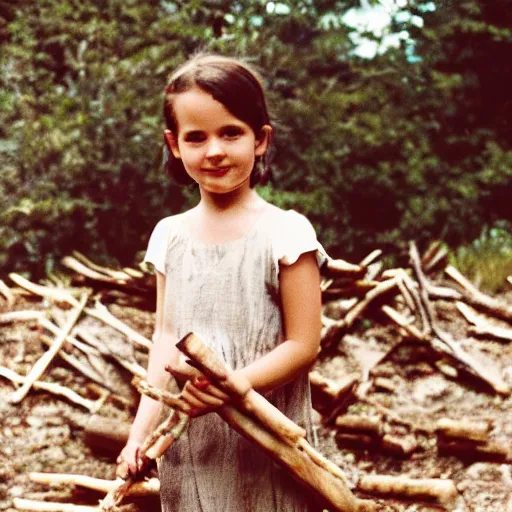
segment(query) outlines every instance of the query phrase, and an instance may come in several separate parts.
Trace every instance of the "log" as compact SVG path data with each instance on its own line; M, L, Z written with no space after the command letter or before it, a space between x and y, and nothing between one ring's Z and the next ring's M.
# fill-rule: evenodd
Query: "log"
M32 472L28 474L30 480L37 483L53 486L70 485L74 485L101 492L107 493L116 488L121 481L120 479L114 480L105 480L84 475L74 474L42 473ZM152 478L148 480L135 482L128 491L126 495L135 496L154 496L159 495L160 483L158 478Z
M34 365L20 388L14 392L10 400L13 403L17 403L21 402L28 392L35 381L37 381L43 374L53 359L64 343L83 311L88 299L88 294L84 294L76 308L70 313L66 326L62 329L61 334L55 339L50 348Z
M415 437L410 435L408 436L395 436L387 434L382 438L381 445L383 450L399 457L408 457L418 448L418 444Z
M205 345L196 335L190 333L177 343L177 348L192 359L198 369L208 377L219 383L220 389L236 398L244 410L254 415L285 443L294 446L300 438L304 438L306 434L305 430L299 427L262 396L250 387L250 383L245 380L236 380L235 376L210 348Z
M124 423L118 420L98 415L92 415L85 427L84 432L84 442L88 447L94 451L99 451L117 457L127 442L131 426L130 424Z
M436 503L445 507L452 507L455 503L458 497L458 492L452 480L436 479L414 479L401 476L373 475L365 475L359 482L357 486L359 490L372 494L403 497L416 500L424 500Z
M489 433L490 427L488 423L483 421L476 422L472 422L464 420L454 420L447 418L438 419L436 426L436 432L446 438L452 438L471 441L479 443L487 443L489 438Z
M76 370L77 372L111 392L116 392L108 383L104 382L103 378L97 371L83 363L77 358L61 349L57 355L70 366ZM52 346L53 340L45 335L41 335L40 338L43 344L49 348Z
M35 390L42 390L51 393L57 396L63 396L73 403L80 405L91 412L96 411L97 403L82 397L72 390L59 384L45 382L35 381L32 385ZM16 384L22 384L25 382L26 378L9 369L4 367L0 367L0 375Z
M190 364L200 369L214 384L232 397L234 405L224 405L216 410L217 414L235 430L262 448L273 460L286 469L302 484L318 493L337 510L345 512L375 510L373 503L358 499L352 494L340 469L313 449L304 438L304 431L271 405L260 395L250 388L248 381L231 372L219 358L209 349L202 342L196 335L189 334L177 344L177 347L191 359ZM161 400L172 407L180 399L164 391L153 388L146 383L148 390L152 392L152 397L159 395Z
M368 449L376 446L376 439L370 435L364 434L359 434L339 432L335 435L337 445L341 448L351 448L355 449L362 450Z
M372 436L381 436L383 432L383 426L380 417L361 416L349 414L336 417L335 425L339 432L350 433L363 433Z
M50 502L33 500L18 498L13 498L13 505L18 510L22 510L38 512L99 512L100 508L95 506L77 505L66 503Z
M453 455L465 460L478 460L500 462L511 462L511 453L508 444L493 441L483 444L481 444L466 440L459 440L438 438L437 444L439 453L443 455Z

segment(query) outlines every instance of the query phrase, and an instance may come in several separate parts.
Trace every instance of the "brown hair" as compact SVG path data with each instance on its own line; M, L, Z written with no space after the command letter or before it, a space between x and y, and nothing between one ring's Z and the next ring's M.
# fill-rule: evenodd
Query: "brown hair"
M262 127L271 124L266 104L262 82L259 74L248 65L237 59L216 55L202 53L194 56L176 70L170 77L165 92L163 110L166 127L177 137L177 124L173 104L173 100L176 95L197 87L209 94L217 101L223 104L230 113L250 126L257 138L260 134ZM175 159L168 147L164 165L168 174L176 179L180 184L189 184L193 182L186 172L180 159ZM262 157L257 157L251 175L251 187L266 180L269 171L267 151Z

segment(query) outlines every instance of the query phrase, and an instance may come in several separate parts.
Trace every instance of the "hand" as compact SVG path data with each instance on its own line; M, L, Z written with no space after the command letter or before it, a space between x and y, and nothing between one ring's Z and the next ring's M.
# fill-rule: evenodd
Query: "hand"
M173 375L180 384L184 385L180 396L190 405L191 409L189 416L194 417L202 415L212 411L221 406L229 399L229 396L217 387L212 384L208 378L198 370L187 363L184 356L181 355L178 363L172 366L166 366L166 370Z
M187 381L182 391L181 396L192 408L189 414L193 418L213 411L224 404L229 401L230 397L217 387L212 384L204 375L200 374L192 379Z
M148 466L149 460L145 457L140 457L139 454L141 446L137 441L129 440L121 452L117 459L116 476L125 480L129 477L134 479L141 475Z

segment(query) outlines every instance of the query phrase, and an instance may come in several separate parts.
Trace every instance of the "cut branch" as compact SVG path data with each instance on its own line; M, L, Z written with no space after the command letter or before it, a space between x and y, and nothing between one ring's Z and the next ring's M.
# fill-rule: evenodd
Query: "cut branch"
M36 295L60 302L67 303L78 308L79 302L72 296L81 293L74 290L69 289L67 290L63 290L40 285L33 283L30 281L15 273L10 273L9 276L11 280L21 287Z
M97 407L97 403L82 397L72 390L59 384L37 381L32 384L34 389L46 391L55 395L65 397L70 401L85 408L91 412L95 411ZM0 367L0 375L16 384L22 384L25 382L26 378L5 367Z
M95 309L87 308L84 311L89 315L101 321L122 333L132 342L139 346L149 350L152 345L151 341L131 328L113 315L103 304L96 302Z
M84 475L72 474L42 473L33 472L28 475L30 480L34 482L53 486L64 485L75 485L97 491L107 493L118 487L122 480L105 480ZM126 495L135 496L147 496L158 495L160 487L160 483L158 478L151 478L149 480L134 482L128 491Z
M12 394L11 401L13 403L17 403L21 402L28 392L35 381L37 381L43 374L53 359L64 343L83 311L88 299L88 294L84 294L76 308L70 313L66 326L62 329L61 334L55 339L50 348L35 364L30 371L21 387Z
M512 324L512 307L500 301L481 292L454 267L450 266L445 269L445 271L463 290L464 300L476 308L491 314L504 320Z
M392 495L414 499L427 500L446 507L452 507L458 497L458 493L454 483L450 480L434 479L414 479L401 476L373 475L365 475L358 484L358 488L362 491L372 494L383 495Z
M8 312L0 315L0 324L5 324L17 322L22 322L35 320L39 321L41 319L46 317L46 313L42 311L28 310L23 311L18 311Z
M80 505L76 505L68 503L64 503L41 501L18 498L13 498L13 505L18 510L22 510L38 512L99 512L101 508L92 506Z

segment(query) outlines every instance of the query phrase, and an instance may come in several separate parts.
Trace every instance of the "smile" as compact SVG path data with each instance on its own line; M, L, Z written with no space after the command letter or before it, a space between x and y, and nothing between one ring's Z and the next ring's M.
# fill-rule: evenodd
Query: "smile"
M232 167L226 166L228 167L224 167L209 169L202 169L202 173L203 172L210 174L223 174L227 173L230 169Z

